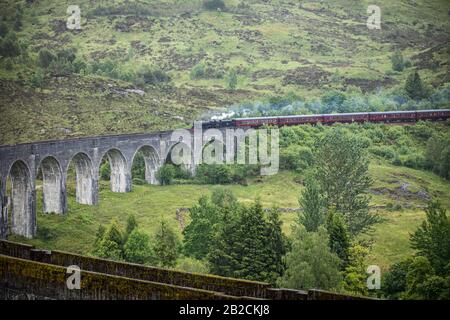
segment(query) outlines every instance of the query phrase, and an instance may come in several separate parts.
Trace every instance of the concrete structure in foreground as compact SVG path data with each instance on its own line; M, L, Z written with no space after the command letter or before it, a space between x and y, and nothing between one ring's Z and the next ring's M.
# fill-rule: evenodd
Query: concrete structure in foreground
M134 159L138 151L142 151L144 156L146 169L145 176L148 183L157 184L155 174L158 169L167 159L170 152L175 145L182 143L181 139L172 141L172 131L147 134L133 134L50 141L4 146L0 146L0 196L2 201L0 221L0 239L6 238L9 232L30 238L36 234L36 199L35 182L39 171L41 170L43 183L43 212L62 214L67 213L67 195L66 186L69 164L74 163L76 174L76 201L81 204L94 205L98 204L98 191L99 169L104 156L108 157L111 168L111 181L110 185L113 192L131 192L131 170ZM11 184L11 194L7 195L7 180L9 176ZM11 209L8 214L8 202Z

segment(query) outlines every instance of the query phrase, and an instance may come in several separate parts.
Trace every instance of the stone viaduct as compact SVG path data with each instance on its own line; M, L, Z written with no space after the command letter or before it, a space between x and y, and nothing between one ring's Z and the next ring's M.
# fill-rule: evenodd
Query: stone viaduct
M107 155L111 169L110 187L113 192L131 192L131 170L134 158L139 150L144 155L146 171L145 176L147 182L151 184L157 184L155 174L159 167L164 164L173 147L181 142L182 138L173 140L172 131L145 134L132 134L49 141L23 144L0 146L0 177L1 181L0 194L2 202L0 221L0 238L6 238L9 232L30 238L36 235L36 180L38 173L42 172L43 211L47 213L65 214L67 210L67 196L66 185L69 167L73 162L76 173L76 201L81 204L96 205L99 201L98 194L99 169L103 158ZM8 176L10 180L10 195L6 197Z

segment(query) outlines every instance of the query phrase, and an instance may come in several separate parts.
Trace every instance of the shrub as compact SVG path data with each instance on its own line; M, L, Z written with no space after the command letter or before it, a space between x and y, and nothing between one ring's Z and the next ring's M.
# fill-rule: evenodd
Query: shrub
M213 164L209 165L205 164L201 164L203 165L198 166L196 173L196 177L200 183L211 184L228 184L233 181L232 176L232 172L230 166L225 165L221 164Z
M54 53L48 49L46 48L44 48L40 50L38 54L38 60L39 66L43 67L44 68L48 68L53 61L56 60L56 57Z
M391 57L392 69L395 71L399 71L399 72L403 71L405 67L405 62L402 54L400 51L396 51Z
M160 69L150 67L146 65L140 67L136 73L135 85L136 84L149 84L153 85L161 83L168 82L171 80L170 76Z
M39 70L32 74L29 80L29 85L34 88L38 88L42 87L44 77L43 73Z
M388 159L393 159L396 157L396 153L393 149L392 147L382 146L374 146L369 149L369 150L372 154Z
M21 51L20 45L16 36L14 32L9 32L3 40L0 39L0 56L7 57L15 57L20 55Z
M161 185L170 185L172 182L175 176L175 169L174 165L168 164L164 164L156 173L156 177L157 179Z

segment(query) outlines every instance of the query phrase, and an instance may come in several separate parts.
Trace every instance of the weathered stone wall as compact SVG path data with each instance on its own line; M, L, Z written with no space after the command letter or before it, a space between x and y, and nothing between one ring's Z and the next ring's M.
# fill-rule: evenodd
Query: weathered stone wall
M36 250L31 246L19 244L7 241L0 241L0 254L23 258L65 267L73 265L77 265L83 270L120 276L131 278L175 285L219 292L234 296L248 296L262 298L266 298L267 290L270 286L266 283L234 279L217 276L196 274L160 268L150 267L134 264L118 262L79 255L58 251L54 251Z
M219 299L236 297L258 299L289 300L335 300L368 299L363 297L356 297L317 290L304 291L279 288L271 288L267 283L235 279L209 275L203 275L126 263L117 262L78 255L59 251L36 250L33 246L0 240L0 254L6 262L0 268L7 267L8 272L0 280L0 287L3 287L3 295L7 296L9 291L34 297L47 297L61 299L73 298L71 292L65 297L67 289L62 288L58 282L56 292L39 291L41 284L45 287L54 281L54 275L45 276L45 272L66 271L67 266L76 265L83 269L82 280L84 282L84 275L88 275L88 280L97 283L97 293L86 293L76 299L146 299L150 298L173 299ZM37 273L28 274L31 270L24 273L17 273L23 265L32 268L33 264L37 269ZM140 286L134 287L136 281L144 287L142 295L138 294L133 295L133 290L140 290ZM150 287L158 293L152 297L149 293ZM88 291L96 289L88 281ZM141 283L151 282L153 286L147 287ZM184 291L178 288L190 288L195 291ZM18 268L13 268L14 261L18 261ZM167 286L171 289L162 290L160 286ZM7 260L8 256L20 260ZM25 285L30 280L30 289ZM102 275L96 278L91 274ZM111 296L107 293L111 287ZM128 283L122 279L131 280ZM107 281L113 281L110 286ZM208 296L212 291L213 297ZM125 291L118 291L120 287ZM23 262L31 262L27 265ZM50 282L45 284L46 279ZM113 278L104 278L108 276Z
M69 290L66 283L68 275L65 267L0 255L0 298L7 298L6 294L9 290L34 296L65 300L73 299L82 300L158 300L175 299L190 300L205 299L209 300L226 299L233 299L233 297L215 292L134 279L81 270L81 290Z

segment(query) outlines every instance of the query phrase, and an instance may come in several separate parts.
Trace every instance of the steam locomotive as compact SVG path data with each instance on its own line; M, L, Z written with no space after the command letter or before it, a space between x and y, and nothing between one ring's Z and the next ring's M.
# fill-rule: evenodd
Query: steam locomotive
M202 122L203 129L215 128L240 127L283 126L310 124L356 123L371 122L394 123L415 122L421 120L443 121L450 118L450 109L441 109L437 110L401 111L380 112L358 113L322 114L285 116L271 117L240 118L228 120L218 120Z

